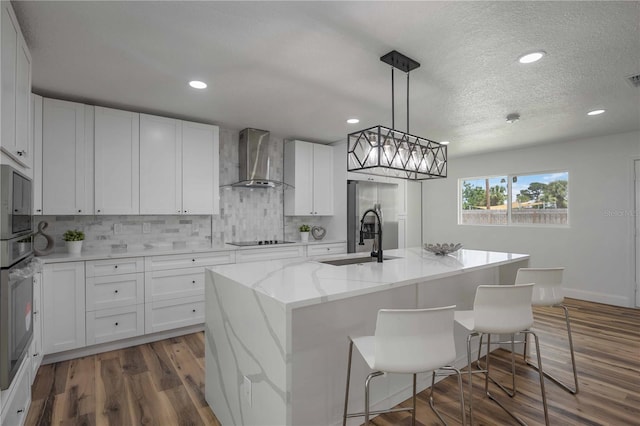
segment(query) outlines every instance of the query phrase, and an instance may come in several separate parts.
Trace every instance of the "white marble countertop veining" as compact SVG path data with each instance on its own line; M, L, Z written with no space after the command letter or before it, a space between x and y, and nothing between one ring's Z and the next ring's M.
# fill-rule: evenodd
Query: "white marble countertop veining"
M75 255L64 252L57 252L44 256L36 257L43 263L54 263L78 261L85 261L107 259L118 259L135 257L188 254L227 251L236 251L254 249L266 249L279 247L339 243L346 243L346 240L318 240L305 243L299 241L287 244L277 245L266 245L246 246L240 247L228 244L218 245L190 245L180 248L174 248L170 245L153 245L146 247L142 245L133 247L128 247L127 251L120 252L112 251L83 251L80 255Z
M342 254L309 260L276 260L252 263L250 267L246 264L221 265L209 268L214 272L272 298L282 304L288 309L292 309L379 291L455 275L469 270L486 268L528 259L530 255L465 249L446 256L438 256L419 248L388 250L384 252L385 256L398 257L381 263L374 262L339 266L321 263L322 260L362 257L363 253Z

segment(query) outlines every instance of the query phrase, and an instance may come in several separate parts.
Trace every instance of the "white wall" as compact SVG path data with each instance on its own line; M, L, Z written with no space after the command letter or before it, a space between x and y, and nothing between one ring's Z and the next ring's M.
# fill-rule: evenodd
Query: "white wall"
M565 266L565 294L570 297L622 306L634 306L635 297L634 224L634 180L633 160L640 158L640 131L566 142L547 144L534 147L449 159L448 178L423 183L423 238L425 242L462 242L466 248L486 249L531 254L531 267ZM569 226L565 228L555 227L510 227L458 225L458 178L550 171L569 170Z

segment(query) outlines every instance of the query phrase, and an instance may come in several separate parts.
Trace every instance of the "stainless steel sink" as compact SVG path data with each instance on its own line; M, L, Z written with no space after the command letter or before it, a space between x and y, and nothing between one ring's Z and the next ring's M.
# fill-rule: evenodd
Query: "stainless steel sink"
M366 263L377 262L377 257L365 256L367 257L348 258L320 261L320 263L328 264L336 266L342 266L356 264L361 264ZM388 256L384 256L383 259L384 261L396 259L399 257Z

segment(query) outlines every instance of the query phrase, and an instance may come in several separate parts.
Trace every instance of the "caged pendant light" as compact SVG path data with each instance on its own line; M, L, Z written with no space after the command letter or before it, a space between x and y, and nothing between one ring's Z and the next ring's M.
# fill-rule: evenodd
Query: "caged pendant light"
M409 72L421 66L418 62L394 50L382 56L379 60L391 65L392 101L392 128L380 125L348 134L348 171L361 172L376 175L401 178L411 180L422 180L438 178L445 178L447 174L447 147L437 142L409 134ZM405 72L407 80L407 128L405 132L395 129L394 85L394 72L395 68Z

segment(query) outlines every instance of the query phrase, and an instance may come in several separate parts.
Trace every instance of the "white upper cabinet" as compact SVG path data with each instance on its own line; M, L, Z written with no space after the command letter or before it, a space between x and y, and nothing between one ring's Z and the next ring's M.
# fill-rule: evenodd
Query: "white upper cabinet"
M182 208L181 194L182 190L181 176L182 164L180 124L180 120L141 114L140 119L140 214L177 214L181 212Z
M139 173L140 167L139 156L140 152L139 139L139 114L131 112L100 107L95 107L95 214L139 214Z
M219 209L218 181L219 177L219 131L217 126L189 122L141 114L140 120L140 214L217 214Z
M285 188L285 215L294 216L327 215L333 215L333 154L332 147L324 145L297 141L286 141L284 155L284 180L286 184L294 186Z
M182 185L183 189L182 196L183 214L219 214L219 128L216 126L182 121Z
M31 94L32 114L32 121L31 144L33 151L32 159L34 164L32 176L33 182L33 206L32 211L33 215L43 215L42 181L42 160L43 140L42 135L43 125L42 121L43 109L43 99L40 95Z
M29 139L31 120L30 96L31 92L31 56L9 1L3 1L1 7L1 67L0 71L1 89L1 129L0 133L2 150L22 166L29 168L33 166L32 154Z
M91 134L87 135L87 129L91 129L93 109L82 104L51 99L44 99L42 107L42 213L46 215L68 215L93 214L93 181L90 177L93 170Z

